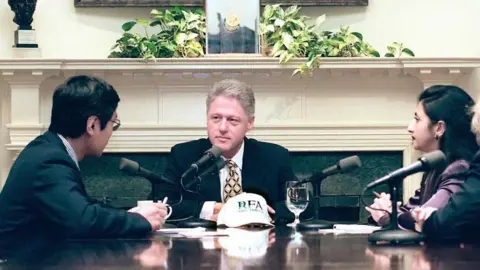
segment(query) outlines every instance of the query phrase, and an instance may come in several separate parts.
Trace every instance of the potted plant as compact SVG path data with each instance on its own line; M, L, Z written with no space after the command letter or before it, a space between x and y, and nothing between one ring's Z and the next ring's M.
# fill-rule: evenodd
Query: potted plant
M181 7L176 7L171 9L161 10L152 9L150 20L138 19L134 21L130 21L123 24L122 28L124 32L121 38L116 41L109 56L111 58L142 58L146 59L155 58L186 57L196 57L203 56L205 52L206 26L205 14L202 9L188 10ZM134 25L140 25L144 31L144 35L132 32ZM150 35L148 30L156 30L156 32Z

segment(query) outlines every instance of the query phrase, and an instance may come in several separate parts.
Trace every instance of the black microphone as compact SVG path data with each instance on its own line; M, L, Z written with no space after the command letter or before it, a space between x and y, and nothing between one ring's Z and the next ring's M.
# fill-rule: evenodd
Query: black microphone
M224 159L223 158L219 158L215 163L215 164L211 166L197 177L199 180L203 180L202 179L210 174L217 172L217 173L223 168L224 168L226 163Z
M407 176L413 174L424 171L432 169L436 169L444 167L446 164L446 158L442 151L438 150L426 154L418 159L418 161L407 166L394 171L383 177L368 184L365 189L368 189L381 184L388 181L396 179L402 179Z
M121 158L119 168L122 171L124 171L132 175L137 175L143 177L148 180L153 184L166 183L173 185L178 185L176 183L168 179L148 170L143 168L136 162L125 158Z
M350 172L351 171L362 166L361 161L358 156L354 155L356 156L351 156L340 160L337 164L325 169L320 172L315 173L307 179L296 183L295 185L300 185L308 182L312 182L321 181L327 177L331 175L342 173Z
M215 160L219 158L222 153L222 149L216 146L214 146L208 150L203 154L201 158L194 163L182 174L181 178L185 178L187 175L193 172L198 173L199 169L199 167L203 166L203 165L213 159Z
M223 167L225 167L226 162L225 161L223 158L219 158L213 165L208 168L197 177L195 177L194 181L192 181L186 184L184 187L185 190L190 190L192 186L196 184L201 182L207 176L216 172L218 173Z

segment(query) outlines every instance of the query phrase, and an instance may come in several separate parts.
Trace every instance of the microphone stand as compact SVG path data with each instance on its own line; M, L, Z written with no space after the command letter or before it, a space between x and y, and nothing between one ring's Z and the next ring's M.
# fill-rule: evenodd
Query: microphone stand
M216 229L217 227L217 223L213 221L199 218L200 217L195 217L191 216L193 217L183 221L182 221L177 224L177 227L182 228L194 228L201 227L209 229ZM199 176L197 171L193 176L192 183L188 185L188 188L182 187L185 189L183 191L195 193L200 196L200 190L203 178L200 174ZM183 177L181 180L182 184L183 182Z
M311 182L313 189L313 194L312 199L314 211L314 219L309 221L303 222L298 223L296 227L299 231L313 230L324 229L333 229L333 223L328 221L322 220L319 219L319 207L321 191L321 185L325 177L321 178Z
M398 218L397 201L398 203L400 185L402 184L404 178L397 178L390 181L388 181L391 196L392 206L392 211L389 226L385 229L378 230L374 232L368 236L368 241L373 244L375 244L378 242L387 242L393 245L399 244L412 243L417 243L417 244L423 240L422 235L416 232L401 229L398 224Z

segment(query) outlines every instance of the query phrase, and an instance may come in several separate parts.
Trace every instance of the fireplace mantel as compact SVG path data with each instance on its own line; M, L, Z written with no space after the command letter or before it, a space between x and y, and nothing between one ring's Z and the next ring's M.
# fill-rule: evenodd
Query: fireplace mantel
M292 73L305 59L296 59L285 65L278 64L278 59L263 57L205 57L194 59L160 59L147 61L130 59L0 59L0 78L6 82L9 101L8 117L3 117L9 136L4 155L12 160L26 144L48 127L52 93L54 88L66 78L78 74L90 74L101 77L112 83L119 92L122 100L119 107L119 116L122 121L122 128L114 134L107 148L106 152L166 152L176 143L205 136L205 95L213 83L224 78L236 78L252 85L257 98L256 127L249 136L283 145L292 151L403 151L405 164L410 163L415 156L410 146L410 137L406 129L416 104L416 96L425 88L434 84L456 84L461 78L480 66L480 58L325 58L311 78L291 77ZM417 182L405 186L406 195L415 189Z

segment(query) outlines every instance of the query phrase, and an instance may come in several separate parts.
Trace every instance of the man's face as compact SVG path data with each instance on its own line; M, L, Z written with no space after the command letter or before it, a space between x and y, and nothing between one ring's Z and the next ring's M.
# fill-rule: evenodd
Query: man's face
M102 131L101 126L100 120L97 116L92 120L92 124L86 128L90 136L89 145L89 154L95 156L100 157L109 141L114 129L114 126L117 125L117 114L118 113L114 112L113 116L107 123L104 129Z
M243 108L237 100L237 99L231 97L219 96L213 100L207 113L207 128L208 136L212 144L219 147L223 150L223 156L227 158L233 157L239 150L246 134L249 131L253 128L254 121L254 117L249 117Z

